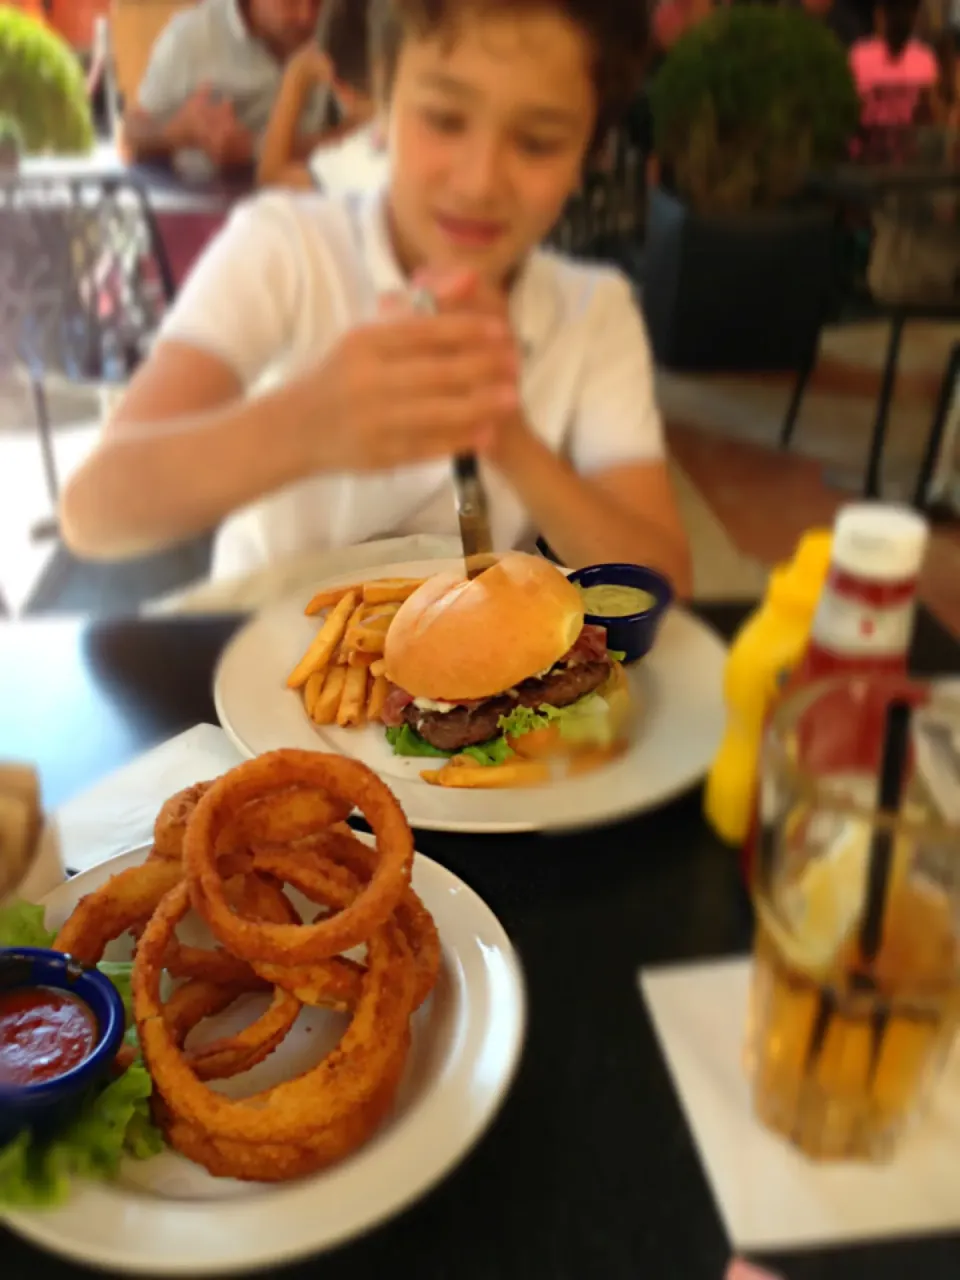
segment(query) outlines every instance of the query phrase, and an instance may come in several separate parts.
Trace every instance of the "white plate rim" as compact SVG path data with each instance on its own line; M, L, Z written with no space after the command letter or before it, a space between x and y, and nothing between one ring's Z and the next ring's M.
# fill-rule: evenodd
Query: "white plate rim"
M445 1128L429 1162L419 1169L404 1163L404 1179L394 1181L393 1193L352 1216L341 1213L333 1229L317 1229L321 1217L306 1211L313 1187L322 1181L362 1167L386 1147L396 1163L404 1121L381 1144L376 1137L356 1155L325 1173L238 1199L183 1202L149 1197L113 1184L89 1183L76 1187L69 1203L61 1208L0 1212L0 1223L34 1245L79 1263L142 1275L213 1275L246 1273L316 1255L343 1244L396 1217L436 1187L477 1145L499 1112L511 1088L521 1060L527 1025L527 997L521 962L502 924L478 893L447 868L418 852L413 866L419 892L435 915L438 901L447 898L463 916L463 929L497 969L484 997L496 1015L485 1030L484 1099L469 1115L457 1109L461 1129ZM158 1257L117 1241L117 1227L135 1238L140 1227L124 1222L123 1207L132 1204L138 1215L159 1219L154 1228L155 1238L177 1239L177 1220L190 1236L198 1225L229 1244L225 1255L199 1258L189 1253ZM151 846L143 845L114 856L69 879L41 899L46 906L71 897L72 886L94 887L116 872L143 861ZM110 1226L95 1245L64 1229L73 1215ZM252 1204L275 1235L254 1229L241 1245L228 1229L240 1220L250 1223ZM440 934L449 970L451 957L458 954ZM471 984L468 977L460 976L461 1000ZM290 1212L276 1213L287 1202Z
M651 656L629 671L634 681L664 680L674 700L688 698L690 686L699 681L706 699L682 707L689 724L684 747L685 760L670 779L639 797L630 798L631 767L641 770L648 737L645 707L640 742L619 760L597 772L550 789L470 792L430 787L419 781L381 775L398 797L413 828L454 833L503 834L604 826L668 803L702 781L720 743L725 721L722 681L728 646L713 628L682 607L674 605L664 622ZM277 747L298 746L321 751L333 749L318 737L297 742L283 740L249 741L238 728L228 707L225 689L229 672L250 636L270 618L287 613L299 617L312 591L378 576L405 576L444 571L459 562L441 559L369 566L361 572L338 572L255 613L235 632L218 657L213 680L213 699L219 723L237 751L247 759ZM685 676L671 657L671 648L679 642L697 646L698 666L691 676ZM497 806L523 810L508 817L489 815ZM278 679L277 697L285 693Z

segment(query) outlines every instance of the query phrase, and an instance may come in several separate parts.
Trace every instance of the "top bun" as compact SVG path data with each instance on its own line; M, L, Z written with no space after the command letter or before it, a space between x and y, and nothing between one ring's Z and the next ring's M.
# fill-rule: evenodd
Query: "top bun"
M579 590L550 562L538 556L511 551L471 582L454 572L439 573L425 581L400 607L387 634L385 649L387 678L414 696L449 701L481 699L500 694L525 679L545 672L573 646L583 626L584 610Z

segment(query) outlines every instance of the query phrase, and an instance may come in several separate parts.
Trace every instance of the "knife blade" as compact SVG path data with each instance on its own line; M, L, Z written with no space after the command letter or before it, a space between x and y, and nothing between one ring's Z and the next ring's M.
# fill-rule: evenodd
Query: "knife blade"
M454 456L453 472L459 525L467 580L473 580L495 561L493 554L486 495L480 474L476 454L468 453ZM436 302L431 292L423 287L416 287L409 296L414 310L421 314L437 314Z

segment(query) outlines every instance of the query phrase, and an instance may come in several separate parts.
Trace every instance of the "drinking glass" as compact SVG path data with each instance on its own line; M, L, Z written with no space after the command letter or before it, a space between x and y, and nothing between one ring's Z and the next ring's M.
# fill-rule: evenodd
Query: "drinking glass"
M808 686L784 700L772 718L762 751L758 833L752 886L757 922L747 1049L755 1111L763 1123L815 1159L886 1159L929 1098L956 1033L960 1000L960 688L878 676L833 679ZM901 783L895 809L888 806L890 710L896 703L908 727L897 770Z

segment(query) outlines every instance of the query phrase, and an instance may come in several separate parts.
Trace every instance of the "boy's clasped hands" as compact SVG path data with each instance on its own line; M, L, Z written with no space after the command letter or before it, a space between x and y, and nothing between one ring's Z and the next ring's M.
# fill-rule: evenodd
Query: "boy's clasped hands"
M468 270L449 272L420 272L412 285L429 289L437 303L436 315L419 315L406 295L390 295L381 300L377 319L345 334L306 379L312 402L312 419L323 455L322 464L329 469L348 471L381 470L471 451L486 455L496 461L504 433L524 431L520 403L520 357L510 325L506 297Z

